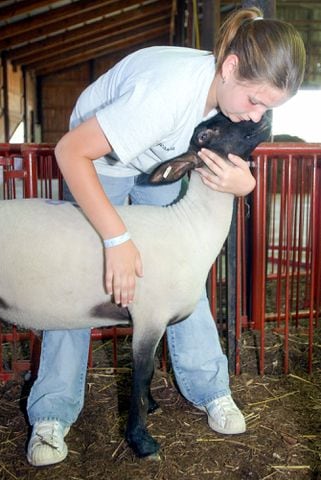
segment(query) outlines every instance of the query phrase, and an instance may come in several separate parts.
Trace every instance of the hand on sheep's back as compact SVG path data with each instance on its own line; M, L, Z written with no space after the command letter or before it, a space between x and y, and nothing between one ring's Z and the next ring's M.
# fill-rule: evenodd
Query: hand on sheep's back
M113 295L114 302L124 307L128 306L133 301L135 293L136 276L141 278L143 275L143 268L140 254L134 243L130 240L120 245L105 249L106 290L108 294Z

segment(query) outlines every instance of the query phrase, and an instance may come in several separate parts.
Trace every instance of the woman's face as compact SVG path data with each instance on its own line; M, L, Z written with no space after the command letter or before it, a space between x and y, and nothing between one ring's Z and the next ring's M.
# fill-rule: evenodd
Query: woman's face
M279 106L288 100L289 96L288 92L272 87L268 84L243 82L238 81L235 74L238 58L234 55L230 55L230 63L223 65L222 74L218 76L218 80L216 88L216 96L217 104L221 112L231 119L234 123L244 120L251 120L258 123L264 113L272 108Z

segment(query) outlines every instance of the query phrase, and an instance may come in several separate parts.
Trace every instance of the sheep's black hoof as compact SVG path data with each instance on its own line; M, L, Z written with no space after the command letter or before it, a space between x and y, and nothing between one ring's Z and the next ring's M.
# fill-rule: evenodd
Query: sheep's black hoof
M155 412L155 411L160 408L159 407L158 403L151 397L149 397L148 414Z
M158 454L160 447L157 441L152 438L145 429L136 429L135 433L126 432L126 439L129 445L133 450L136 455L140 458L144 458L148 457L148 458L157 460L160 458Z

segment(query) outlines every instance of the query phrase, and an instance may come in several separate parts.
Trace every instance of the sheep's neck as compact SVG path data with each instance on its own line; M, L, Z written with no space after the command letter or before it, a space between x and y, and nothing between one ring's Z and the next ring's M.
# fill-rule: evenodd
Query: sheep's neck
M207 248L209 255L216 255L213 249L213 244L217 244L219 238L225 238L229 229L232 213L234 196L231 194L213 191L202 182L200 175L196 172L192 172L187 192L183 199L170 207L175 218L175 222L180 223L184 231L189 230L189 238L194 237L197 241L205 253Z

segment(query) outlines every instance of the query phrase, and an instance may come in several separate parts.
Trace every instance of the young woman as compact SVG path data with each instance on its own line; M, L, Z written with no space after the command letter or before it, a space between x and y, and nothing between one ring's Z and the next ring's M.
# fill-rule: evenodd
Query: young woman
M58 143L56 149L57 160L71 193L105 243L106 291L114 296L114 301L124 306L135 300L135 280L145 274L139 252L127 232L126 226L112 206L124 203L129 195L133 203L164 205L174 202L180 191L180 183L164 186L149 186L140 179L159 163L185 152L194 129L203 120L221 111L233 121L250 120L258 122L265 111L283 103L296 93L302 81L305 64L304 43L292 26L277 20L262 18L259 9L240 9L230 17L221 28L215 53L179 47L154 47L143 49L126 57L87 88L80 96L72 113L70 130ZM61 462L68 455L64 438L83 407L90 329L69 331L46 331L43 335L41 360L38 376L28 399L28 416L33 429L26 458L36 467ZM211 316L204 288L204 294L194 312L187 320L167 328L168 345L177 382L182 393L190 402L207 414L210 428L220 433L237 434L245 431L245 419L231 397L226 357L222 352L215 324ZM230 154L232 164L228 165L215 154L203 148L199 154L211 171L199 169L203 182L213 189L241 196L248 194L256 185L245 160Z

